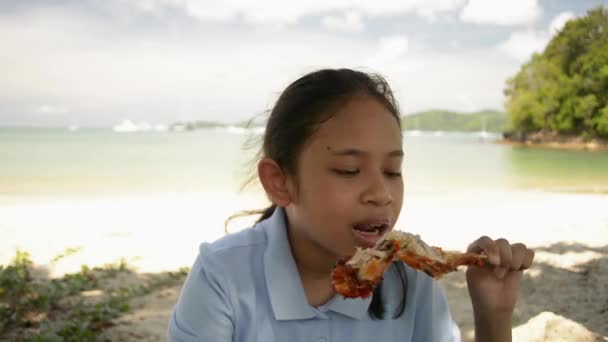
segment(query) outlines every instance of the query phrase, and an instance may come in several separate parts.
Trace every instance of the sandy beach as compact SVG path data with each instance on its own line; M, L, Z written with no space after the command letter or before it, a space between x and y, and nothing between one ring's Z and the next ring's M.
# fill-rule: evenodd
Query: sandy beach
M543 342L566 341L594 342L608 341L608 246L597 248L588 247L580 244L556 244L537 248L537 257L534 267L527 272L522 285L520 297L513 320L513 341ZM157 341L165 340L166 324L181 287L175 286L138 299L134 303L134 311L117 320L117 325L106 332L112 340L134 340ZM449 275L440 281L446 292L454 318L460 327L463 341L474 341L472 310L469 302L463 271Z
M242 173L241 137L222 132L210 131L184 135L117 135L101 132L73 135L38 133L42 142L51 135L57 144L39 143L35 149L27 147L22 154L21 167L0 176L0 265L7 265L19 250L28 252L36 270L44 279L63 279L65 275L78 273L87 280L90 274L82 271L82 265L93 267L126 262L130 271L103 270L97 284L85 281L86 291L76 286L77 297L99 300L112 291L120 293L122 287L136 290L128 296L129 311L102 311L104 332L112 341L164 341L168 318L181 288L182 279L169 273L191 265L202 242L213 241L225 235L224 220L238 211L264 208L266 204L263 192L257 187L238 193ZM516 148L499 144L480 142L477 137L461 134L440 136L406 136L405 203L396 227L419 235L430 244L457 251L465 250L469 243L483 235L525 243L537 251L535 266L526 273L513 323L515 341L605 341L608 337L608 231L607 154ZM441 279L449 300L452 312L466 342L472 339L473 322L463 271ZM64 147L62 138L72 141L70 152L57 155L49 150L45 158L30 159L31 152ZM247 227L256 219L252 216L234 220L228 228L231 233ZM72 250L69 256L54 263L55 256ZM104 272L121 275L110 279L103 278ZM34 326L46 317L42 315L34 317ZM119 168L106 168L99 165L123 165ZM225 150L215 151L218 140ZM25 178L29 169L39 172ZM46 174L55 175L51 182ZM120 146L107 145L108 140ZM92 156L90 150L101 151Z
M442 199L435 196L413 202L398 226L427 227L416 232L432 244L456 250L464 249L467 243L480 234L506 237L513 241L525 241L537 251L534 267L526 272L513 322L514 341L608 341L608 232L604 226L585 225L584 215L593 213L608 216L601 208L607 203L606 195L550 194L516 194L518 201L501 207L493 204L500 199L507 203L503 194L477 193L478 199L460 208L453 198L444 198L446 205L443 218L433 218L424 201L431 201L442 206ZM27 232L26 209L37 207L31 200L26 204L3 207L5 222L19 219L24 228L9 235L10 239L3 239L2 256L6 261L17 246L30 252L36 265L46 267L47 277L58 277L76 270L83 264L99 265L125 258L134 271L116 281L126 284L136 284L152 275L189 266L196 255L199 242L214 240L224 235L223 220L238 208L257 208L264 202L261 196L215 196L182 196L160 198L102 199L87 201L68 200L51 202L40 200L36 216L29 216L33 227L45 222L50 229L32 240L33 232ZM134 340L164 341L167 321L182 285L175 284L132 299L130 311L114 321L114 326L104 332L112 341ZM464 341L473 341L472 312L462 271L439 280L446 291L454 318L460 327ZM49 264L50 258L65 249L78 247L77 252L56 263ZM235 222L230 228L234 231L250 224L254 216ZM562 213L554 218L533 216L533 212L554 211ZM90 221L94 209L102 206L106 215ZM201 212L200 208L213 202L217 209L213 212ZM86 221L90 228L84 231L78 227ZM568 208L575 204L578 210L568 214ZM447 240L444 226L451 226ZM64 214L73 213L73 218L65 220ZM534 233L530 234L530 227L538 227ZM489 223L494 216L503 218ZM510 211L518 215L507 216Z
M534 267L526 272L522 285L520 298L513 319L513 340L537 342L554 341L608 341L608 245L601 248L588 247L580 244L558 244L535 248L537 255ZM165 338L167 321L182 286L174 286L137 299L133 304L135 310L116 321L117 325L107 331L107 336L114 340L135 340L160 341ZM440 281L446 292L454 318L461 330L463 341L474 341L472 312L463 271L449 275Z

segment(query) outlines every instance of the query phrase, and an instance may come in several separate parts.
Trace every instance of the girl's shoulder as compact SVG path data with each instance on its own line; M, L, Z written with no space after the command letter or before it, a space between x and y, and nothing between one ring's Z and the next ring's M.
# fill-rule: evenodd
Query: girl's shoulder
M257 224L252 227L247 228L235 233L230 233L210 243L201 243L201 249L204 247L212 253L226 253L226 251L232 251L236 249L246 248L254 248L262 246L266 244L267 240L265 229L267 228L262 224Z
M212 242L204 242L199 245L199 254L197 260L197 264L206 269L206 272L214 272L227 273L225 271L236 272L240 269L245 269L251 266L252 263L258 262L263 256L267 244L267 240L264 225L258 224L250 228L247 228L238 232L229 234L219 239Z

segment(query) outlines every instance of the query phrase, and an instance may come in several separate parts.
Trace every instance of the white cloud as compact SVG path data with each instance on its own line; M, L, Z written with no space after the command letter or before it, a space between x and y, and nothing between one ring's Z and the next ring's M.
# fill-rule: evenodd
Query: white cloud
M456 39L453 39L449 41L448 46L454 49L462 48L461 47L462 45L460 41Z
M194 17L202 20L219 21L226 21L234 19L239 13L232 9L221 6L222 2L218 2L212 1L206 3L202 3L193 1L182 1L183 9L190 15ZM293 19L288 19L285 21L293 21Z
M566 22L576 17L575 14L569 11L566 11L561 13L554 18L551 22L549 28L549 32L552 36L553 35L557 33L565 26Z
M550 39L548 34L543 31L538 31L531 30L527 31L523 31L513 32L506 41L498 46L501 51L514 58L521 61L528 59L532 53L538 53L542 51Z
M143 11L146 12L152 12L156 10L156 7L155 0L127 0L129 1L132 3L131 4ZM124 1L128 1L126 0L124 0Z
M343 14L343 16L327 16L322 19L322 25L329 30L337 31L356 32L364 30L364 26L360 12L354 11L348 11Z
M355 0L350 3L356 8L366 13L373 15L392 15L406 13L414 13L425 18L432 18L441 13L455 11L461 8L464 4L466 0L405 0L401 1L387 0L377 0L373 1L365 0Z
M502 92L505 80L517 71L519 64L492 51L468 50L463 52L435 54L414 54L410 59L420 61L419 67L404 71L387 69L388 76L405 113L433 108L442 108L460 111L471 111L494 108L501 109L504 97Z
M338 0L332 1L318 0L296 1L270 0L260 0L256 1L244 0L207 1L201 0L138 0L135 6L147 12L154 11L160 11L166 7L170 7L182 10L193 17L203 20L215 20L226 21L241 17L250 22L257 23L274 23L278 22L292 24L298 21L301 17L335 11L355 11L364 15L377 16L390 16L407 13L413 13L428 19L433 19L439 14L458 10L463 6L466 0L405 0L401 1L387 0Z
M69 111L65 108L47 104L44 104L39 106L35 109L35 113L42 116L47 116L51 117L56 116L63 116L67 114Z
M267 109L287 84L307 72L324 67L360 67L381 72L389 79L405 113L432 108L448 108L457 110L501 108L503 81L517 70L519 63L505 58L496 51L483 52L472 50L439 54L420 45L410 46L416 41L405 35L390 35L376 40L350 35L336 35L303 31L291 27L279 32L271 31L265 26L249 30L238 30L215 24L214 29L194 27L147 31L139 26L136 32L97 16L55 9L29 12L11 18L3 17L0 24L0 92L3 96L2 109L9 103L16 104L0 114L0 124L33 120L62 124L77 122L82 125L112 125L125 118L138 122L168 123L180 120L211 120L236 121L248 118ZM67 115L39 118L17 116L19 112L32 113L32 104L47 104L38 112L59 113L63 107Z
M409 38L405 35L396 35L392 36L386 36L379 39L377 51L379 51L375 54L374 59L379 63L387 63L393 62L405 57L405 56L408 51L409 47Z
M436 20L439 15L446 13L454 12L462 8L465 4L467 0L438 0L436 1L422 1L418 2L415 10L413 11L418 15L426 19L431 22Z
M425 60L419 55L414 55L409 53L410 47L408 35L393 35L389 36L380 37L372 50L376 52L364 61L364 64L374 69L388 74L393 73L407 74L416 72L422 70L425 65Z
M512 1L500 0L469 0L468 4L463 8L460 14L460 18L465 22L483 24L505 25L506 26L527 24L532 23L539 19L542 11L537 0L516 0Z
M562 12L551 21L547 30L529 30L512 32L508 39L504 42L498 45L498 49L503 52L519 61L524 61L530 58L533 53L541 53L553 36L559 32L564 26L567 21L576 17L572 12Z
M371 47L364 41L341 39L331 35L297 31L279 33L260 30L235 33L204 30L179 34L156 32L144 34L115 31L105 22L70 13L44 11L9 20L0 21L0 40L3 53L0 57L0 92L15 103L27 103L36 98L38 103L63 103L75 115L89 115L97 122L127 117L140 121L150 115L162 118L159 122L172 122L181 116L185 119L204 118L234 121L249 117L264 110L286 83L305 72L319 67L356 66ZM52 113L54 109L48 106L41 109L41 113ZM102 113L107 115L108 119L102 118Z

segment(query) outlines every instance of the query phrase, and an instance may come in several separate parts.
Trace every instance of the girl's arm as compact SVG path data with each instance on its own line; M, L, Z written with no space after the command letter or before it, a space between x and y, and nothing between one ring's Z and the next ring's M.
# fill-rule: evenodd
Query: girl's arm
M478 342L488 341L499 342L508 342L512 341L512 335L511 318L512 314L508 314L503 317L499 317L495 315L487 315L474 311L475 331L475 340Z
M220 266L214 263L214 259L203 246L185 282L169 322L168 335L168 341L231 342L233 338L233 316L230 299L225 289Z
M485 236L473 242L469 247L468 251L478 253L485 253L488 257L489 266L483 267L469 266L466 275L469 293L471 297L474 312L476 341L512 341L511 320L517 299L523 271L531 266L534 256L534 252L521 243L511 244L505 239L493 240Z

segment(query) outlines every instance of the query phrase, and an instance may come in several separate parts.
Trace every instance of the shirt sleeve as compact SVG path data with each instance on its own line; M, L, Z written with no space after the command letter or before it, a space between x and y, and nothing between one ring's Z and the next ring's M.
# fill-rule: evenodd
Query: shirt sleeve
M452 318L449 309L445 294L443 290L436 281L429 279L430 284L418 304L412 341L461 342L460 330Z
M222 268L218 261L220 257L214 256L206 244L202 244L197 258L185 282L169 322L168 333L168 341L175 342L188 342L192 341L203 342L231 342L234 328L233 323L233 312L228 289L222 275Z

